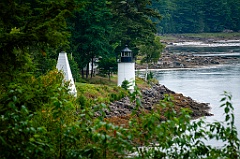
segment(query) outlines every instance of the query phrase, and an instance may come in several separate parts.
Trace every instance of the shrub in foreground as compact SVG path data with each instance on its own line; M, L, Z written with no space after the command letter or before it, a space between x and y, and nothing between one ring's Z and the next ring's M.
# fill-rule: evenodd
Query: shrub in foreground
M85 100L75 100L72 96L68 94L68 84L62 85L62 74L53 71L44 76L37 78L32 78L27 82L25 81L12 83L0 96L0 111L1 115L0 122L0 150L1 148L0 158L99 158L185 158L240 158L239 147L240 143L234 121L233 107L231 103L231 95L225 92L221 102L224 102L221 106L225 111L225 122L218 122L208 123L201 119L191 121L190 111L185 109L181 110L180 114L176 113L171 102L171 97L167 96L160 104L161 109L157 111L147 112L142 110L140 99L141 95L137 88L130 94L130 98L135 108L130 116L127 126L118 126L108 122L105 118L105 110L109 108L104 104L88 106L84 106ZM222 147L214 147L203 142L206 140L211 140L213 139L223 143ZM160 115L165 111L164 118ZM96 113L101 115L96 116Z

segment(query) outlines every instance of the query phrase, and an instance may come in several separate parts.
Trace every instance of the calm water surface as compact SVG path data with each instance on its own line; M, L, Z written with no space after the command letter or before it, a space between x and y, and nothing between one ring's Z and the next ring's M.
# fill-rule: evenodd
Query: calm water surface
M214 116L208 117L205 119L210 122L215 121L224 121L223 109L219 107L221 106L220 100L223 96L224 91L230 92L233 96L232 101L234 107L235 121L239 133L240 135L240 64L234 64L232 65L225 65L214 67L202 68L188 69L184 69L178 70L180 69L160 70L154 72L154 77L158 79L160 83L164 85L170 89L178 93L182 93L183 95L188 96L195 100L199 102L210 103L211 108L210 112L214 114Z
M209 103L211 108L210 112L215 115L204 119L208 122L219 121L224 121L225 117L223 114L224 112L223 108L220 108L220 101L223 96L224 90L232 94L232 103L234 107L235 120L235 124L237 128L239 139L240 137L240 64L232 64L230 65L221 65L213 67L209 67L188 69L176 69L162 70L154 71L154 77L158 79L160 84L164 85L170 89L178 93L182 93L183 95L188 96L195 100L199 102ZM223 40L209 44L198 42L192 42L176 43L166 49L169 53L187 53L191 52L195 55L208 56L217 56L221 54L234 54L240 55L240 40L228 41ZM212 145L218 146L223 145L216 141L209 141L208 143Z

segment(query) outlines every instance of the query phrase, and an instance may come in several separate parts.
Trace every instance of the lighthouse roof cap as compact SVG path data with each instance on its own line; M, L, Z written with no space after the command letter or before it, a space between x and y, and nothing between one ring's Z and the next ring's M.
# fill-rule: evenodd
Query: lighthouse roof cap
M123 48L122 52L131 52L133 51L129 49L127 45L126 45L124 49Z

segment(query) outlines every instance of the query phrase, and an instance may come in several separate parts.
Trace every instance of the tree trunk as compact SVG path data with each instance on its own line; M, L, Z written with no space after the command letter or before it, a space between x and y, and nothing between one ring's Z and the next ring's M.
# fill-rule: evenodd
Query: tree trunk
M81 75L83 79L84 77L84 69L82 68L81 71Z
M109 68L108 74L109 82L111 79L110 80L111 75L111 70Z
M87 63L86 74L86 78L88 78L89 72L89 63Z
M91 61L91 79L93 76L93 72L94 74L93 70L94 72L93 67L94 62L93 64L94 61L94 58L92 56Z

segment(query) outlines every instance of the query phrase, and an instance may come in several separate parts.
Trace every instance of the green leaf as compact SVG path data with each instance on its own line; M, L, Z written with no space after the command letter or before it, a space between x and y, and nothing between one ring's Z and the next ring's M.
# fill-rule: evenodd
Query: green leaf
M226 122L229 121L230 117L230 115L226 115L225 120Z
M142 106L141 103L141 101L138 97L136 100L136 105L138 106Z
M226 97L224 97L219 101L221 102L226 100Z
M224 110L226 114L228 114L230 110L229 107L225 107L225 109Z
M39 138L41 136L37 134L34 134L35 139L36 138Z
M13 96L13 101L16 102L17 101L17 97L15 96Z
M29 112L27 108L23 105L21 107L21 112L25 114L29 114Z
M31 141L29 142L34 142L36 140L33 138L28 139Z

